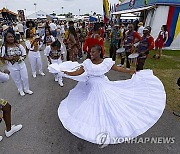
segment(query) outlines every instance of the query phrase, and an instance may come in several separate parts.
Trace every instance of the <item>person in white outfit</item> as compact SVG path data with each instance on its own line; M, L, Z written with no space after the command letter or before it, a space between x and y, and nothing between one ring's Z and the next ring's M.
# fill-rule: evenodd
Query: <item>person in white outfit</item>
M21 36L22 41L24 41L24 27L22 23L20 21L17 25L19 33L20 33L20 38Z
M57 33L57 37L59 40L61 33L61 28L60 24L57 24L57 31L56 29Z
M7 61L7 66L9 71L10 71L12 79L13 79L21 96L24 96L25 94L25 93L30 94L30 95L34 93L30 90L29 89L28 74L25 62L24 63L24 59L26 56L26 51L24 47L20 44L19 45L16 41L15 35L11 32L9 30L5 35L4 45L2 46L1 53L1 57L5 60ZM23 87L21 83L22 80L24 86L24 90L23 92Z
M26 33L26 39L27 39L26 43L26 47L29 53L28 52L28 57L31 65L32 73L33 77L36 78L36 66L38 65L39 70L39 74L42 76L46 76L45 75L42 69L42 65L41 56L39 50L41 46L42 43L40 41L40 37L34 37L34 34L29 30L27 30Z
M17 25L17 23L13 23L13 29L15 33L16 39L18 42L19 44L20 40L20 34L19 29Z
M45 55L47 56L48 62L49 64L53 64L55 63L59 64L63 62L61 61L64 60L64 55L63 57L64 51L64 49L60 42L57 39L56 41L51 44L51 45L46 47L44 51ZM63 80L61 75L57 73L54 74L55 80L56 82L57 80L59 84L62 88L63 84Z
M64 22L61 26L61 30L60 33L62 38L64 38L65 33L65 29Z
M51 31L51 32L54 38L55 37L57 36L57 27L55 23L54 24L54 20L51 20L53 21L49 24Z
M51 45L51 43L55 41L55 39L51 34L51 32L49 28L46 28L45 30L45 34L42 38L43 42L44 45L45 43L45 46Z
M163 113L166 103L166 94L162 82L154 75L152 70L142 70L133 74L132 79L116 81L110 81L105 74L111 70L119 72L130 73L130 74L135 73L135 71L116 66L114 61L110 58L101 59L101 54L102 50L101 46L96 45L91 48L90 56L91 54L91 59L86 59L83 63L78 65L80 68L72 72L69 68L73 68L75 64L71 63L64 64L60 64L64 69L70 71L62 71L65 73L65 77L79 81L75 88L73 88L65 99L61 101L58 110L58 116L63 126L74 135L89 142L101 145L116 144L133 139L149 130L159 119ZM122 140L119 142L112 139L119 136Z
M138 27L138 32L141 37L143 36L143 31L144 29L143 22L139 22Z
M14 126L16 125L11 125L11 106L6 100L2 99L0 99L0 121L1 123L2 119L4 120L6 127L5 133L6 137L10 137L12 135L16 132L20 130L22 127L22 125L21 124ZM9 72L10 74L9 70L3 70L5 71L0 71L0 81L1 83L5 82L9 80ZM3 137L1 135L0 137L0 141L2 141Z

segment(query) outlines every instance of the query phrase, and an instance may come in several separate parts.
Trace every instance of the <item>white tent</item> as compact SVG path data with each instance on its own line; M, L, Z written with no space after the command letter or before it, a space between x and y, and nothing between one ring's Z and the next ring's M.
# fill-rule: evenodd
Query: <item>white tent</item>
M46 19L46 18L48 14L40 10L41 11L37 11L37 12L32 14L28 16L27 15L27 19Z
M139 18L135 15L131 13L126 13L128 14L122 14L120 18L121 19L135 19Z
M57 20L66 20L66 17L64 16L54 16L59 19Z
M81 16L76 16L75 14L74 19L75 20L83 20L83 17Z

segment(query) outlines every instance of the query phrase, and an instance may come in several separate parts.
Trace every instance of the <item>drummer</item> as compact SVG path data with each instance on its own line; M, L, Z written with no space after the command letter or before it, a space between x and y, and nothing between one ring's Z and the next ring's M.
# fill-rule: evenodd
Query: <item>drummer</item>
M128 30L125 34L125 38L124 45L126 57L126 67L129 68L130 68L130 65L128 57L133 51L134 49L134 44L138 42L142 39L140 35L139 36L138 32L135 31L134 28L133 24L129 24L128 26ZM123 62L125 59L122 59Z
M136 69L137 71L139 70L143 70L143 67L145 63L145 61L149 53L149 51L153 49L154 47L154 38L150 35L151 31L151 27L149 26L148 26L144 28L143 33L142 39L139 44L137 48L139 49L137 50L139 54L137 61Z

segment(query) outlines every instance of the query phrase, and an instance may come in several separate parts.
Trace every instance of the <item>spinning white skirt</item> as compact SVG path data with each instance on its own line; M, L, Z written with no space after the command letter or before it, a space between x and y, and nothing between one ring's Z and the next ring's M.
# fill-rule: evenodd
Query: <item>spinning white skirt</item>
M151 70L145 70L138 72L132 76L132 78L128 80L116 81L109 81L107 77L104 74L110 70L114 63L110 58L106 58L101 64L96 65L92 63L90 59L85 60L82 65L84 67L85 71L82 82L78 82L77 86L69 92L69 94L60 104L58 111L58 115L64 127L73 134L78 137L87 141L94 143L99 143L98 139L100 134L108 133L110 138L109 144L115 144L112 139L115 138L133 138L145 132L155 124L161 116L164 110L165 106L166 98L166 94L163 85L159 79L155 76ZM78 80L78 77L69 77L72 79ZM82 77L81 75L80 79L81 81Z

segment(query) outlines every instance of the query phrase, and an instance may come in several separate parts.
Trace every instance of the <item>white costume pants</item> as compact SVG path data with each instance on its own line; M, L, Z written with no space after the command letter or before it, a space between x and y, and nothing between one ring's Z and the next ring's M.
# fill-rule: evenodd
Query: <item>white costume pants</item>
M51 59L51 63L54 64L55 63L59 64L62 63L62 62L61 58L55 60L50 58ZM58 81L62 80L62 76L58 73L54 73L54 75L53 73L54 77L58 79Z
M32 71L32 73L36 73L36 65L38 65L39 73L42 73L42 64L40 52L38 50L37 52L29 51L29 52L28 56Z
M22 86L21 81L23 82L24 88L25 91L29 90L28 74L26 66L24 62L21 62L19 65L18 62L17 62L13 65L9 63L7 67L8 67L8 69L10 72L10 74L17 87L19 92L22 91L23 91L23 87Z

